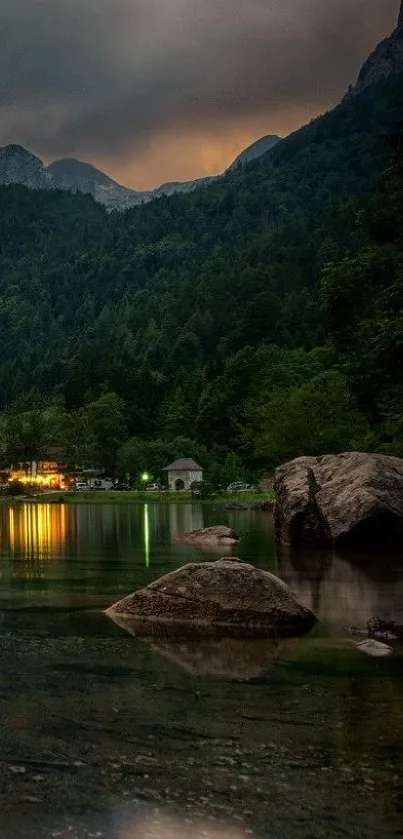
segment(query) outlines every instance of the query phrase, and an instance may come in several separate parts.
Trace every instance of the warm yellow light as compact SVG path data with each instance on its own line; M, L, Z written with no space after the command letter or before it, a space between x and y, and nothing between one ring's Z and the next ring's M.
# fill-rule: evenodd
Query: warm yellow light
M8 512L9 520L8 532L11 552L20 554L28 558L37 557L41 559L60 554L64 552L67 535L66 512L64 505L50 505L45 503L33 504L22 504L14 509L10 507Z
M55 471L44 471L46 472L38 471L35 476L28 475L22 471L15 471L10 473L8 481L9 483L18 482L24 485L29 485L44 488L51 488L55 486L62 487L66 485L66 479L63 473Z

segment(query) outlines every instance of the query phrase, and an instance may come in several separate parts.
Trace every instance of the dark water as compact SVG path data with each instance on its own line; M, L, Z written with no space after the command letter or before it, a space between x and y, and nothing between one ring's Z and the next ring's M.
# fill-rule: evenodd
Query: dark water
M347 628L362 625L376 613L403 621L403 563L364 557L351 561L326 554L275 557L271 517L264 513L228 513L210 505L73 505L0 507L1 592L0 611L0 839L38 839L97 836L112 839L202 839L239 839L251 835L264 839L308 839L342 837L380 839L403 836L403 672L400 656L374 660L355 649ZM313 633L301 641L244 643L234 640L196 644L147 644L126 634L102 615L103 607L190 559L212 557L175 544L173 537L182 530L228 522L243 536L236 554L282 576L321 619Z

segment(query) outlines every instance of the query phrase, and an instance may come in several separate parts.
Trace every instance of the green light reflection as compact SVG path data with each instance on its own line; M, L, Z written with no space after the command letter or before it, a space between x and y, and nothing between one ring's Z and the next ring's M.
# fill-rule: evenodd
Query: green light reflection
M145 566L148 568L150 565L150 542L149 519L149 509L148 504L144 504L144 544L145 562Z

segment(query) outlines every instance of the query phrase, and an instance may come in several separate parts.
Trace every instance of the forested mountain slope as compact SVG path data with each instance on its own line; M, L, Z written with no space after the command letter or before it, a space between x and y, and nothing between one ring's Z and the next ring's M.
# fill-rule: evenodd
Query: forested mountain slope
M127 436L172 440L183 435L224 454L231 448L253 468L265 468L289 455L368 445L399 450L395 421L399 400L396 372L400 363L386 338L394 333L395 348L400 346L401 268L401 193L396 166L391 175L394 151L388 138L395 135L403 109L403 75L395 75L351 98L275 147L270 155L193 194L165 197L121 215L109 215L89 197L12 186L0 188L0 326L1 334L0 384L1 410L17 414L48 411L50 403L76 417L110 393L119 409L119 433L109 448L114 457ZM382 395L374 408L374 381L382 382ZM357 343L359 334L366 337L368 351L361 356ZM373 330L382 330L384 344L376 338L379 353L374 352ZM3 431L4 458L10 444ZM35 437L50 440L54 430Z

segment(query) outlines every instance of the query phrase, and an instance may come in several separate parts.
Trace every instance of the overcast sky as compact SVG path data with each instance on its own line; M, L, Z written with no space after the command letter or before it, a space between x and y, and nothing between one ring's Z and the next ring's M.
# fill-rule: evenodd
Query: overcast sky
M265 133L284 135L337 102L354 79L364 58L395 25L401 0L0 0L0 144L19 142L47 160L71 155L98 165L120 181L137 188L148 188L168 180L181 180L223 171L241 149Z

